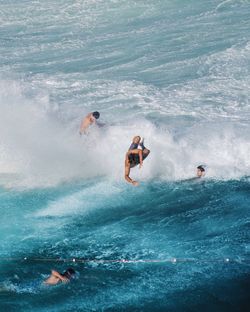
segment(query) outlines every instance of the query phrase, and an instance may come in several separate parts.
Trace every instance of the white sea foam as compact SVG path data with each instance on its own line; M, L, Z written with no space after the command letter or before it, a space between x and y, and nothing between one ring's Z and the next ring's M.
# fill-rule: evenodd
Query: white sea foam
M142 117L127 119L127 125L117 122L102 128L92 127L89 136L79 137L78 130L82 107L76 111L77 115L69 125L64 121L56 118L56 111L50 109L48 97L39 95L27 98L20 84L9 81L1 82L0 107L0 150L0 169L1 175L8 175L8 179L1 178L1 182L4 186L45 187L77 179L86 179L92 177L105 176L117 181L124 180L124 157L133 136L140 135L146 138L145 145L151 150L151 154L145 162L142 170L136 169L131 170L131 175L141 180L160 178L168 180L185 179L193 176L197 165L204 163L208 165L207 177L230 179L250 175L250 166L249 155L250 151L249 132L249 125L223 121L217 122L197 120L185 127L182 122L175 124L171 121L167 125L159 120L158 124ZM70 107L58 115L70 113Z
M70 195L66 195L58 200L52 201L44 208L33 214L38 217L51 216L59 216L86 214L93 209L97 205L106 207L106 200L108 199L110 205L115 198L110 199L111 195L113 196L118 195L123 191L118 187L113 184L112 181L102 181L96 183L93 185L87 186L83 189Z

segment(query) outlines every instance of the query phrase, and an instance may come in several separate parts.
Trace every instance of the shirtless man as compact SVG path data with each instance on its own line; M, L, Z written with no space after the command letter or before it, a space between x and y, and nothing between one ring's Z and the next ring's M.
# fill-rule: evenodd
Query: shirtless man
M47 285L56 285L62 282L66 283L69 282L72 277L75 273L75 271L71 268L69 268L62 274L54 270L51 271L51 274L43 283Z
M129 177L130 171L130 169L138 165L139 163L139 168L141 168L143 164L143 160L149 155L150 152L151 151L144 147L143 139L141 143L140 144L141 138L140 136L135 136L137 137L134 137L129 149L127 153L126 152L125 165L125 177L126 181L134 185L134 186L138 186L139 184L137 181L133 180ZM138 148L140 147L141 149Z
M96 111L91 113L90 113L82 120L79 133L80 133L81 136L83 132L85 135L86 133L86 131L89 126L96 122L97 118L98 120L100 116L100 113Z

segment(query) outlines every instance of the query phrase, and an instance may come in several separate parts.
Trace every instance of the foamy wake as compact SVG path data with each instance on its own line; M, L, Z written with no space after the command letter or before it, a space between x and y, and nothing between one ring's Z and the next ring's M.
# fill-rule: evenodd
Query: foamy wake
M188 127L181 128L176 124L156 124L144 119L131 119L130 123L125 125L120 122L100 128L93 126L88 136L80 137L77 130L83 114L79 107L78 115L70 125L58 119L56 112L50 108L48 97L41 95L29 99L23 93L19 85L13 82L1 82L0 105L0 182L3 187L47 187L78 179L86 179L101 176L106 176L116 181L122 181L124 177L124 157L133 136L138 135L145 137L145 145L152 151L141 170L136 168L131 171L131 175L139 180L158 179L174 180L189 178L194 175L196 166L202 163L208 166L207 177L227 179L239 178L250 174L250 143L248 137L250 126L223 122L212 123L207 121L194 123Z

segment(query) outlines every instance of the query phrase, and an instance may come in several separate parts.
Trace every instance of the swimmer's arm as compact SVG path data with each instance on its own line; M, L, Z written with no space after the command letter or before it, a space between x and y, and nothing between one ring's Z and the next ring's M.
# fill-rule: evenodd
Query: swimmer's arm
M58 272L54 270L53 271L52 269L51 274L56 277L61 279L61 274Z
M52 275L58 278L63 282L65 282L70 281L65 277L63 276L58 272L54 270L52 270L51 273Z

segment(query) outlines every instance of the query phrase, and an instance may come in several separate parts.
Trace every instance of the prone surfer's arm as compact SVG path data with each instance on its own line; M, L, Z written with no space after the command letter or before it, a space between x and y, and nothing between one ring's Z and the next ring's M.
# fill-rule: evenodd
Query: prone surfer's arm
M51 273L52 275L58 278L62 277L60 276L62 275L58 272L54 270L52 270Z
M54 270L51 271L53 272L51 272L53 276L54 276L60 279L61 281L66 282L68 281L68 277L67 279L66 277L62 275L58 272Z

